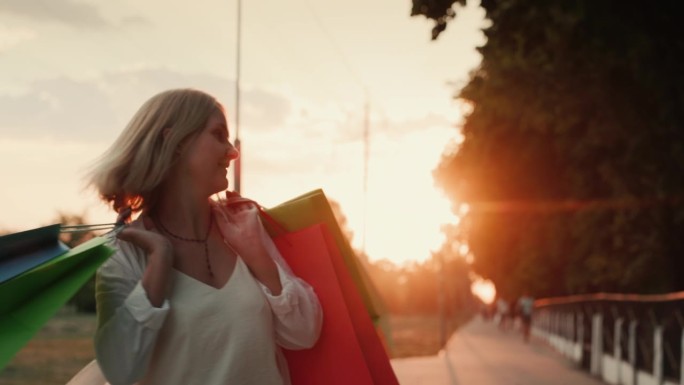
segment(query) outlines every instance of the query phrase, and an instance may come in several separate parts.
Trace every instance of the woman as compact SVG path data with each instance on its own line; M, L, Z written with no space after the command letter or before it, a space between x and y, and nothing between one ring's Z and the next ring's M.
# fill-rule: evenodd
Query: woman
M137 219L120 232L114 246L117 251L98 271L96 292L98 321L95 343L97 361L110 384L289 384L287 367L279 348L300 349L313 347L320 332L322 317L320 305L310 286L292 275L260 223L257 209L253 204L219 205L210 199L211 195L228 189L227 167L239 154L231 144L223 107L212 97L194 89L169 90L153 97L142 106L125 130L92 171L91 183L118 213L141 212Z

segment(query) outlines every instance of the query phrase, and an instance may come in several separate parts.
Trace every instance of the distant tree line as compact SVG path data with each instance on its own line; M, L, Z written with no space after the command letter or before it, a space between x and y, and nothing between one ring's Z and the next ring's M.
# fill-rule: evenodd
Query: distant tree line
M447 318L455 318L470 314L477 309L477 302L471 292L470 288L472 281L469 275L469 267L463 258L458 255L449 242L442 245L441 249L434 253L430 259L420 262L412 262L403 266L388 260L373 260L361 250L355 251L369 275L389 313L403 315L436 315L442 311ZM345 236L351 242L354 235L348 225L347 219L340 206L336 201L330 201L337 221ZM453 231L452 227L444 227L445 232Z
M484 30L487 42L478 48L483 60L456 97L472 107L461 128L465 141L444 154L434 177L454 203L467 202L471 206L458 239L467 242L475 257L473 268L480 275L493 281L501 295L514 298L526 289L537 297L593 292L622 292L657 293L684 290L684 165L684 43L677 1L663 1L652 3L606 0L481 0L481 5L491 23ZM438 38L466 0L413 0L412 15L422 15L436 21L431 37Z
M80 312L91 313L96 313L95 286L95 276L92 276L86 283L68 302L68 305ZM95 236L95 233L86 230L86 232L64 233L60 234L60 240L71 248L91 239ZM59 213L54 223L59 223L65 225L80 225L87 224L86 216L81 214Z
M471 281L468 275L468 267L462 258L450 259L442 264L436 255L428 261L416 262L401 266L386 260L367 262L365 266L373 282L376 286L389 313L401 315L436 315L443 311L446 318L455 318L464 314L469 314L477 309L477 302L470 292Z

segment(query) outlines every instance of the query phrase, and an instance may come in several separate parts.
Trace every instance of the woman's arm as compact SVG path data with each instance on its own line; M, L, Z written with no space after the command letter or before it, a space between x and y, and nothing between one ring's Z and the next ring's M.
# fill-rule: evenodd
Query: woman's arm
M112 385L132 384L143 377L153 350L158 333L162 326L169 308L166 297L168 281L169 257L163 247L150 248L149 254L127 242L116 241L117 252L99 270L97 276L96 291L98 323L95 339L95 348L98 362L104 375ZM124 234L120 239L130 239L138 236L133 229L127 229L128 234Z
M217 223L224 237L240 256L260 284L275 316L277 339L278 344L289 349L302 349L312 347L316 342L320 333L322 321L322 311L319 301L310 285L295 276L278 251L259 219L258 210L253 204L249 203L227 208L216 206Z
M279 295L273 295L265 286L263 288L275 316L277 341L280 346L291 350L306 349L314 346L319 337L323 320L323 315L319 300L311 286L301 279L295 276L277 249L273 241L264 230L262 234L262 241L272 259L276 263L283 289Z

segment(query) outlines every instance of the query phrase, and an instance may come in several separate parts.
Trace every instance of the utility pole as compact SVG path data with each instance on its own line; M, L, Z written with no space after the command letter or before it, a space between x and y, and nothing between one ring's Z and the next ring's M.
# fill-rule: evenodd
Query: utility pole
M366 231L367 209L368 181L369 150L370 142L369 134L370 126L370 103L367 88L365 92L364 119L364 128L363 132L364 148L364 159L363 192L363 222L362 245L362 249L365 254L366 251Z
M236 77L235 100L236 101L234 115L235 113L235 138L234 145L240 154L240 156L235 160L233 169L234 173L234 191L240 194L241 188L241 162L242 164L241 144L239 135L240 123L240 92L241 58L241 0L237 0L237 31L236 54Z
M445 257L444 252L441 250L432 255L438 259L438 301L439 323L439 338L441 349L446 349L447 336L446 313L446 287Z

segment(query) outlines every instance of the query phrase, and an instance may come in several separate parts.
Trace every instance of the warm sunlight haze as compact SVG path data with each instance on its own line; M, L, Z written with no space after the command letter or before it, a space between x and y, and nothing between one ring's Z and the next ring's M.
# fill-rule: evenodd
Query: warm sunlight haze
M339 202L354 234L353 246L364 249L371 260L386 259L398 264L428 259L444 240L439 225L458 221L442 193L435 189L432 173L448 143L462 140L458 130L464 108L452 99L455 84L463 84L481 57L474 48L482 43L483 10L469 5L436 43L429 40L430 22L409 16L410 6L386 0L371 3L358 1L314 3L243 2L240 138L243 145L242 193L268 207L321 187L330 198ZM0 180L0 231L19 231L52 223L59 213L84 214L90 223L112 222L115 217L84 184L83 176L96 158L110 145L142 102L159 91L179 87L195 87L216 95L228 111L231 136L235 136L236 18L234 2L209 1L201 7L188 7L184 1L121 1L106 3L87 1L71 17L45 16L39 8L0 14L0 163ZM368 184L364 193L364 121L368 122ZM383 20L381 34L376 21ZM76 5L59 1L66 8Z

